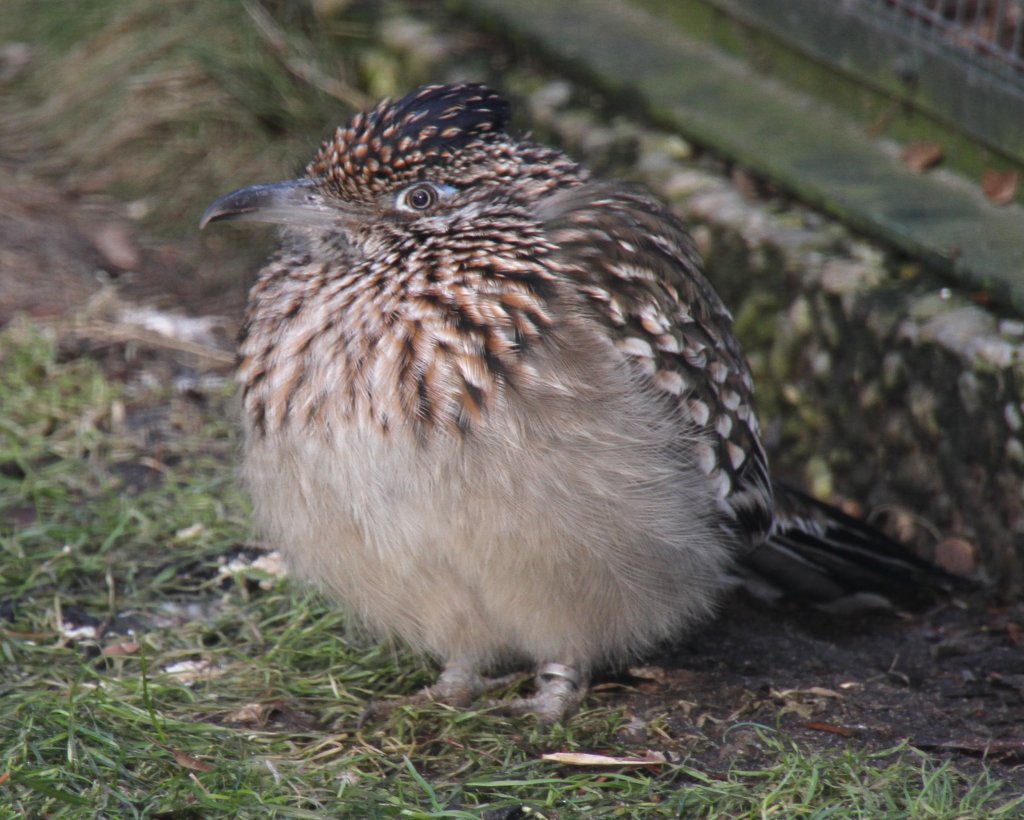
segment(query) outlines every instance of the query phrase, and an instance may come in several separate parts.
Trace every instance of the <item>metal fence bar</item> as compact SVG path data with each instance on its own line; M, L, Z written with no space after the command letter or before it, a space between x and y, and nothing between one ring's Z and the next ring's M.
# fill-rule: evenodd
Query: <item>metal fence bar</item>
M845 4L850 12L878 26L885 19L884 29L891 35L902 38L916 46L951 55L972 65L1024 85L1024 0L850 0Z
M755 31L765 33L789 49L869 87L875 92L905 103L1024 166L1024 0L698 0Z

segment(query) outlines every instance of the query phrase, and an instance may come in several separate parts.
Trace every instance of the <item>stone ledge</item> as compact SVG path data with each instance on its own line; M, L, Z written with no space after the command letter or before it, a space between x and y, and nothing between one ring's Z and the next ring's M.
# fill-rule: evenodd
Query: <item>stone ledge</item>
M766 441L777 472L805 484L819 497L842 495L863 501L867 510L882 510L893 527L928 552L942 536L957 535L975 544L990 577L1009 592L1024 582L1021 560L1024 545L1024 320L1001 316L914 262L908 262L799 203L757 196L742 173L731 178L712 161L696 165L680 138L622 118L606 124L588 109L571 107L572 86L559 80L530 94L527 105L535 125L590 163L639 179L660 194L687 220L706 260L708 275L736 313L738 331L755 373ZM609 156L636 156L628 166L609 162Z
M779 183L805 201L865 233L903 250L952 280L990 293L1003 303L1024 311L1024 209L1015 204L1000 208L987 203L978 188L948 173L914 174L904 166L894 145L868 138L859 127L819 101L797 94L753 67L724 55L689 35L667 15L657 15L628 0L520 0L512 5L502 0L448 0L450 4L502 36L522 44L609 95L621 106L645 115Z

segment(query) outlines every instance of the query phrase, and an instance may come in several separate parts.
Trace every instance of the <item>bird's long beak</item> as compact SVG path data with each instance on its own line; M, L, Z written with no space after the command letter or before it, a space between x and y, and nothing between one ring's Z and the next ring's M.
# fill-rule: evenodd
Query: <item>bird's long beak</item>
M306 178L276 183L257 185L240 189L218 198L204 212L199 222L200 231L210 222L233 220L283 224L296 226L319 227L338 224L340 215L338 209L327 204L316 188L316 181Z

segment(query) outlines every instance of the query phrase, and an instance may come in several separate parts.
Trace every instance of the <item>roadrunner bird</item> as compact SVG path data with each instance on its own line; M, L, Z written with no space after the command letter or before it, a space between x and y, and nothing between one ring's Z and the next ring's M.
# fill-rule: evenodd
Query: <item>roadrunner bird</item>
M750 372L732 330L731 316L701 271L699 258L683 225L645 189L597 179L558 150L518 139L506 131L509 103L484 85L431 85L358 115L325 142L302 179L242 189L213 202L201 222L241 218L283 225L283 241L252 288L238 356L245 428L244 470L259 525L285 553L295 574L310 580L378 634L394 635L445 664L439 681L420 696L465 706L486 690L481 673L524 660L537 668L537 692L504 708L556 721L576 709L594 667L623 662L711 614L731 566L745 560L811 594L826 597L870 577L899 579L916 568L897 546L828 507L773 485L759 434Z

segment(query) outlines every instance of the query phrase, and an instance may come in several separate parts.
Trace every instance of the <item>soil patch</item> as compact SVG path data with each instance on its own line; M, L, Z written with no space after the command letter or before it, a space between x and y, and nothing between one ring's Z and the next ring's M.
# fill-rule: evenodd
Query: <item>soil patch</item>
M674 651L657 659L652 666L633 669L629 684L639 690L627 698L637 718L638 742L651 740L644 728L652 719L701 767L724 770L737 755L757 757L751 730L737 731L737 721L779 727L808 749L841 748L851 745L876 753L904 742L942 758L955 759L958 768L970 770L983 760L1002 777L1024 788L1024 652L1020 651L1024 606L986 610L979 602L943 601L926 612L834 615L795 605L767 606L740 592L730 599L719 617Z

